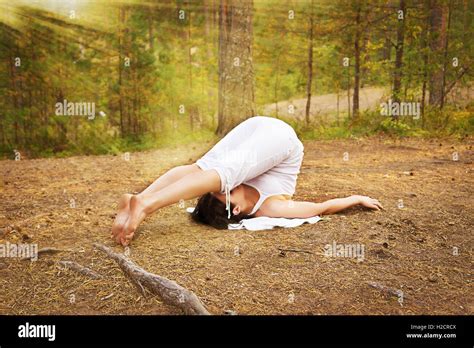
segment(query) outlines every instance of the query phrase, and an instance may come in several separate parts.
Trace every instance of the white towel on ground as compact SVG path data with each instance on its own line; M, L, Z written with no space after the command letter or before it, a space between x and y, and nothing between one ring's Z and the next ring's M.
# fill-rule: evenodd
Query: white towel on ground
M279 218L263 217L259 217L248 219L244 219L239 222L241 223L229 224L228 227L229 230L239 230L244 229L253 231L262 230L266 230L271 229L275 227L282 227L287 228L296 227L301 225L305 223L314 224L322 219L318 216L307 218ZM191 207L186 209L187 213L192 213L195 209Z

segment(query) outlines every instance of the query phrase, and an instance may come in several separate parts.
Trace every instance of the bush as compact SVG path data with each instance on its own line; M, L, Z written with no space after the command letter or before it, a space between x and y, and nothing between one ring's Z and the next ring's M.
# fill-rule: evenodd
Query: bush
M399 120L395 120L392 118L387 118L381 122L379 128L379 130L387 134L391 135L402 136L402 137L411 135L412 131L411 127L407 124Z
M472 135L474 132L474 113L467 111L458 111L452 113L451 119L447 128L450 134L457 134L461 136Z

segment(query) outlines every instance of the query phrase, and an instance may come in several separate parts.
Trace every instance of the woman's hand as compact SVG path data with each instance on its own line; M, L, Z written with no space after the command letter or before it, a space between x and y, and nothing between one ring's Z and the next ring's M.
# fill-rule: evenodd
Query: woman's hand
M383 209L383 208L380 202L377 200L367 196L357 196L359 200L359 204L365 207L378 210Z

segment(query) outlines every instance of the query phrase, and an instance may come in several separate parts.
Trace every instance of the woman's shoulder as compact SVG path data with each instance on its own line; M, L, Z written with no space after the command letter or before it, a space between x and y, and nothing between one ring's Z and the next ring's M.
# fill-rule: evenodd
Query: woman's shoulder
M255 215L257 216L273 216L275 212L281 211L282 206L290 205L292 201L291 196L287 195L273 195L267 198L266 198Z

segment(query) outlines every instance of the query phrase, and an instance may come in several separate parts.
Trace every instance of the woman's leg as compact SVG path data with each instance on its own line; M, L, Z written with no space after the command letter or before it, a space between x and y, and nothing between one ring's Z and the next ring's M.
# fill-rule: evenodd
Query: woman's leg
M200 169L195 163L190 165L186 165L175 167L169 170L157 179L140 194L150 194L155 193L167 186L179 180L187 175L200 171ZM120 243L120 236L128 219L130 211L130 202L133 195L129 194L124 194L120 199L118 205L118 212L113 224L111 237Z
M141 194L150 194L154 192L157 192L167 186L179 180L185 176L202 170L195 164L189 165L184 165L173 168L169 170L164 174L157 179L150 185L144 190L143 190Z
M199 169L199 172L194 172L188 175L156 192L147 193L143 192L141 194L132 196L130 200L130 213L122 233L117 240L123 245L128 245L132 239L136 230L141 222L149 215L157 210L170 205L176 203L182 199L186 200L194 198L210 192L220 191L221 185L221 180L219 175L216 170L208 170L204 171Z

